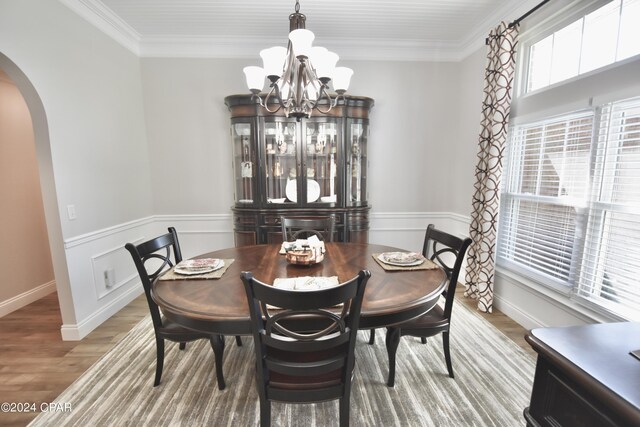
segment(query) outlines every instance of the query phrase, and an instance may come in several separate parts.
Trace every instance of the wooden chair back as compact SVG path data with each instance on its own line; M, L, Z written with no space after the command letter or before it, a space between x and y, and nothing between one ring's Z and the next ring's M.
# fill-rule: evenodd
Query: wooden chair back
M461 267L468 247L471 243L471 239L467 238L463 239L442 231L435 228L434 224L429 224L426 231L423 247L422 254L442 267L446 274L448 279L448 284L445 288L442 293L445 298L444 314L446 318L450 319L455 292Z
M174 227L169 227L167 233L145 242L138 245L127 243L124 247L130 252L144 288L146 297L155 329L162 327L162 322L159 308L153 300L151 296L151 288L153 283L159 275L176 264L183 260L178 239L177 233Z
M282 216L281 219L283 241L293 241L297 239L305 239L315 234L321 240L328 242L334 242L335 224L335 216L331 215L324 217L288 217Z
M257 381L261 400L295 402L316 402L341 398L350 393L352 373L355 362L354 352L363 296L370 272L362 269L357 276L335 287L311 291L300 291L279 289L256 280L251 272L241 273L249 304L257 362Z

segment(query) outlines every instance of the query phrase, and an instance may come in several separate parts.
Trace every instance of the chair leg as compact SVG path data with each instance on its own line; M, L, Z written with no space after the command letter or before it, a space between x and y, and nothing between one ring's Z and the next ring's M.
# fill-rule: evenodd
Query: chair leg
M242 346L242 341L240 336L237 336L235 337L237 346L240 347Z
M375 329L371 329L370 332L370 337L368 343L368 344L373 345L375 342Z
M426 337L421 337L421 342L422 344L426 344L427 342L427 341Z
M186 347L186 342L180 342L179 347L180 350L184 350Z
M443 342L443 346L448 373L451 378L454 378L454 376L451 359L450 353L449 342L449 332L443 332L442 334Z
M271 415L271 404L269 400L263 397L260 401L260 427L270 427Z
M345 390L345 394L339 401L339 427L349 427L350 409L350 392Z
M156 348L157 352L156 371L154 383L154 387L158 386L160 383L163 370L164 354L164 339L160 338L156 336Z
M398 328L387 328L387 332L385 341L388 355L389 363L389 373L387 385L390 387L394 387L395 382L396 354L397 350L400 340L401 334L401 330Z
M222 365L224 350L224 337L220 335L215 335L210 338L210 342L214 353L215 365L217 381L219 390L223 390L226 386L224 379Z

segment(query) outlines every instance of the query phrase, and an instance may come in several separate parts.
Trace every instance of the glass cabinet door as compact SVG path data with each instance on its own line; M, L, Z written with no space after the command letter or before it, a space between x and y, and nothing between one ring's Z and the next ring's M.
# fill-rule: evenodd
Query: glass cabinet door
M257 156L254 148L253 139L253 129L251 123L247 122L237 122L232 125L233 157L233 165L235 181L235 199L237 203L244 204L252 204L256 202L257 164L256 166Z
M267 203L274 203L285 204L298 203L298 197L297 178L300 173L298 165L298 139L296 122L282 119L265 120L264 125L265 178L265 191Z
M367 201L367 190L368 142L369 126L364 120L349 120L346 133L347 141L345 154L347 157L347 168L346 172L347 194L346 206L353 206L366 205Z
M306 200L308 204L323 203L338 203L340 185L338 173L339 158L338 160L340 134L337 130L340 128L337 120L326 121L314 120L309 120L304 123L302 134L304 138L303 146L305 161L304 160L306 183Z

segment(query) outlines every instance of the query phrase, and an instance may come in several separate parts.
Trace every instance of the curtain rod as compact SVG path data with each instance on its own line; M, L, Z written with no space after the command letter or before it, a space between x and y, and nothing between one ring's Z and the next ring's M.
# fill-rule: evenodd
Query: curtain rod
M544 0L538 4L518 18L513 21L508 25L507 29L510 29L520 24L521 20L522 21L535 12L540 8L550 1L551 0ZM488 44L489 40L488 36L485 40L485 44Z
M544 0L517 19L511 22L508 26L508 28L511 28L515 26L520 24L521 21L525 19L536 11L550 1L551 0Z

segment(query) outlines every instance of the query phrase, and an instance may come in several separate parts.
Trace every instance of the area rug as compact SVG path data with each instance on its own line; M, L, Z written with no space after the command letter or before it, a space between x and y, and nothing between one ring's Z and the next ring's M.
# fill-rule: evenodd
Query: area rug
M377 330L376 345L367 345L368 331L361 331L358 338L356 370L352 393L350 422L352 426L520 426L525 423L522 414L530 398L535 360L484 319L460 303L456 302L451 330L451 348L455 379L448 378L440 337L430 338L425 346L418 338L402 337L397 356L396 386L392 389L386 386L388 363L384 342L384 329ZM237 348L232 337L228 337L223 363L227 387L224 391L218 390L215 379L213 353L207 341L187 344L187 350L179 351L177 344L167 343L164 371L160 386L153 388L155 368L155 345L151 320L147 318L141 321L117 344L56 399L59 407L71 410L41 413L29 426L259 426L259 402L255 386L253 342L249 337L243 337L244 346ZM272 403L272 426L338 426L338 402L334 401L308 405Z

